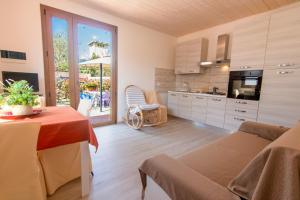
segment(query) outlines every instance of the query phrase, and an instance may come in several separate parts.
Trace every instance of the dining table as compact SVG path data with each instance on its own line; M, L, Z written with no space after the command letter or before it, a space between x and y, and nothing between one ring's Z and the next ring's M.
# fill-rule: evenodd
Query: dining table
M87 156L89 152L89 144L95 147L95 151L97 151L99 145L95 134L92 126L88 119L72 108L67 106L63 106L59 107L45 107L40 114L27 117L23 118L12 118L0 119L0 123L4 123L14 121L38 122L41 123L41 126L36 147L37 151L43 150L47 149L80 142L81 166L81 182L82 196L88 196L90 189L90 164Z

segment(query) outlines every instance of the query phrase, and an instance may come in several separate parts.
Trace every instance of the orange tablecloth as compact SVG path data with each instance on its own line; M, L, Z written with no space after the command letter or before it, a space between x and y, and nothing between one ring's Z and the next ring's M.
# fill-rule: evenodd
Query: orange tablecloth
M98 149L98 142L93 129L88 119L83 116L72 108L70 107L46 107L46 110L39 115L35 117L25 119L25 120L37 122L41 122L41 127L38 139L37 146L37 150L41 150L62 145L70 144L78 142L87 141Z

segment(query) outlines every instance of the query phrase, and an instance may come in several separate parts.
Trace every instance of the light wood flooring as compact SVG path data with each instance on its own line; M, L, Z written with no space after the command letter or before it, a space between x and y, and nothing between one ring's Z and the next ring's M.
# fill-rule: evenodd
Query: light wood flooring
M176 158L193 150L200 147L228 134L225 130L201 124L195 124L190 121L177 118L169 118L169 123L156 127L150 127L139 130L134 130L128 127L124 124L113 125L97 128L95 130L100 146L99 151L95 154L93 149L91 148L93 163L93 168L95 175L92 181L92 190L90 196L86 200L140 200L141 185L139 177L138 168L144 160L155 155L163 153ZM76 179L59 189L53 196L49 197L49 200L81 200L80 179Z

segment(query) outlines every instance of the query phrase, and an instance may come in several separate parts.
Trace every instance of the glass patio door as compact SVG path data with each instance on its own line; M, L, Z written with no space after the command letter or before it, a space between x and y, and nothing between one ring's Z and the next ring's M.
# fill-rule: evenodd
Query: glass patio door
M113 37L114 31L113 27L105 25L101 23L81 18L76 18L74 21L75 45L75 53L78 72L79 88L75 91L79 91L79 101L86 100L92 101L93 105L90 111L90 118L93 123L97 124L106 123L112 121L113 115L114 95L113 95L115 84L115 80L113 76L113 63L114 45Z
M45 74L46 96L47 105L54 106L69 106L76 107L76 99L73 94L75 90L74 73L74 69L72 66L73 41L72 38L72 18L59 12L55 12L55 9L43 12L45 18L44 23L45 21L43 32L48 36L44 40L44 47L47 47L45 52L47 60L45 63Z
M76 109L80 101L90 102L93 106L89 110L89 116L93 124L98 125L113 123L116 121L116 56L116 27L93 20L45 6L41 6L42 15L43 35L45 63L45 72L46 100L48 106L71 106Z

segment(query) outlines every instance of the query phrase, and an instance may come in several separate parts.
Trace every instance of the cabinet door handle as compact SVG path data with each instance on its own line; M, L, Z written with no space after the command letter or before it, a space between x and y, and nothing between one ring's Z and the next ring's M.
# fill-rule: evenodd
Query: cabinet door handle
M187 95L181 95L185 98L190 97Z
M211 100L215 101L221 101L221 99L219 99L214 98L214 99Z
M202 97L196 97L196 99L205 99Z
M248 112L247 111L238 109L235 109L235 112L244 113Z
M237 104L247 104L247 102L243 101L236 101Z
M289 74L294 72L292 71L277 71L277 74L280 75L284 75Z
M242 118L234 117L234 120L239 121L244 121L242 122L246 121L246 120Z
M248 66L242 66L239 68L244 69L248 69L252 67Z
M169 94L172 96L176 96L176 94Z
M283 64L278 64L278 67L285 67L294 66L296 64L288 63L281 63Z

